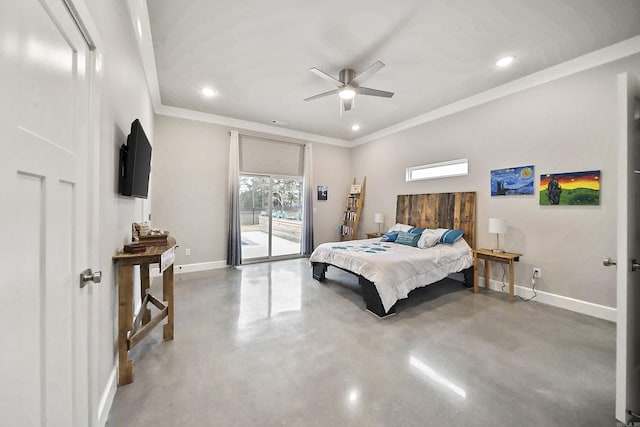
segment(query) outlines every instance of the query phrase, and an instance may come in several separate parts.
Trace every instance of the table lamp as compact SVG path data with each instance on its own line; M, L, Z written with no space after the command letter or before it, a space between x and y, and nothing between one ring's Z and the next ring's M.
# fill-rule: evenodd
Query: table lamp
M492 252L499 253L504 253L506 250L500 249L499 242L499 238L500 234L505 234L507 230L506 226L506 222L502 219L496 218L489 218L488 229L489 233L496 233L497 245L496 249L492 249Z
M374 218L374 222L378 224L378 232L380 235L381 231L381 225L384 221L384 215L381 213L375 213Z

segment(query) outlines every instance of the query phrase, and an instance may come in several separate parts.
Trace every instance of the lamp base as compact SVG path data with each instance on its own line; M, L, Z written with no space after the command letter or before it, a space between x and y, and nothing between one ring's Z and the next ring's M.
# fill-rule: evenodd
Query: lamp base
M502 249L492 249L492 252L497 253L505 253L506 251Z

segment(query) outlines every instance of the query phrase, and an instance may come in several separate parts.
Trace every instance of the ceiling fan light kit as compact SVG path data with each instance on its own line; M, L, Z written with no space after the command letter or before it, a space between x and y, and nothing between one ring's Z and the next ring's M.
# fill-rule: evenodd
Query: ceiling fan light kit
M339 95L340 98L345 100L347 99L351 99L355 97L355 93L354 89L349 86L345 86L344 88L340 90Z
M380 61L378 61L357 75L353 69L344 69L340 71L338 80L317 68L311 68L310 71L319 77L337 86L337 89L322 93L305 99L305 101L309 101L338 93L340 100L340 114L355 108L355 94L391 98L395 93L359 86L362 82L370 77L386 65Z

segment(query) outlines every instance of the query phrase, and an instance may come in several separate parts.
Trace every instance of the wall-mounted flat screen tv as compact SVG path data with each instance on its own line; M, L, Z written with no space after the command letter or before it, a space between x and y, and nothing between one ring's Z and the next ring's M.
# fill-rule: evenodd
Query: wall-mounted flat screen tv
M127 143L122 145L120 149L119 188L120 195L142 198L148 198L148 189L152 148L138 118L132 122L130 134L128 134Z

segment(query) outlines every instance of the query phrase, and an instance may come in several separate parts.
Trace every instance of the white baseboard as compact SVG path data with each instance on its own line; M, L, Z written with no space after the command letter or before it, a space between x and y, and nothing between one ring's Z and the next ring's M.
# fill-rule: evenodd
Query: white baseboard
M226 261L213 261L211 262L198 263L190 264L178 265L174 266L174 273L185 273L210 270L216 269L227 268L228 266Z
M536 289L536 297L531 301L535 301L557 307L613 322L617 321L617 312L616 308L601 305L568 297L538 290ZM514 287L514 294L526 299L530 298L534 295L531 288L515 284ZM501 281L491 279L489 282L489 288L497 291L501 291L503 285ZM479 287L484 287L484 277L479 277ZM508 291L508 282L504 289Z
M174 265L174 274L178 274L210 270L226 268L228 267L226 261L221 260L217 261L198 263L178 265ZM160 277L162 275L157 267L153 265L150 268L150 278Z
M99 402L98 410L98 414L97 427L105 427L109 414L111 408L113 403L117 388L117 374L118 368L116 363L113 368Z

